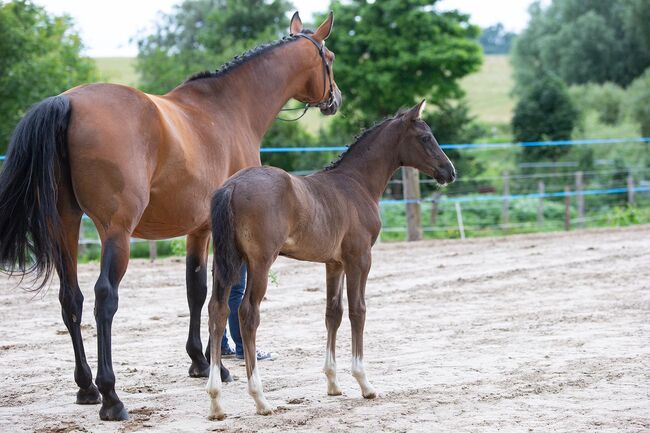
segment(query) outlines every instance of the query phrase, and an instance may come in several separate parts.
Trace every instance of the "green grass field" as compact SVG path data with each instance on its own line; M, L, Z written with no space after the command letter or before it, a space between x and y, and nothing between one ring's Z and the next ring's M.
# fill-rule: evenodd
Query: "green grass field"
M102 81L133 86L137 86L138 82L138 76L135 69L136 58L127 57L99 57L94 59L100 73L100 77Z
M465 91L470 105L472 114L479 120L487 124L505 124L509 123L514 103L510 95L513 83L511 76L511 68L508 56L498 55L485 56L481 70L476 73L464 78L461 82L462 87ZM102 80L104 81L137 86L138 78L135 68L136 59L125 57L106 57L104 58L95 58ZM311 110L301 121L301 125L311 132L315 134L323 124L324 118L317 110Z
M514 101L510 94L513 86L512 71L508 55L489 55L484 57L481 70L461 80L461 86L465 91L472 113L479 121L489 124L506 124L510 122L514 105Z

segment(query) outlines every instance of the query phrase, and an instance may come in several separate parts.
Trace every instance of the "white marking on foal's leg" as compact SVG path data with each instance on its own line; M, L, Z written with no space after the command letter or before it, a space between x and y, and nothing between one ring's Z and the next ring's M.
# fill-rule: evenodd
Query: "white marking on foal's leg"
M221 404L221 393L222 385L219 365L213 363L210 368L209 378L206 386L206 390L209 395L211 400L211 404L208 419L214 419L221 420L225 418L225 413Z
M256 366L255 366L252 373L250 378L248 380L248 391L251 396L254 400L256 405L257 414L263 415L267 415L272 414L272 409L270 405L266 399L263 394L263 388L261 379L258 371Z
M327 377L328 384L328 395L332 396L341 395L342 393L337 381L337 368L335 359L334 355L331 350L327 350L323 371Z
M371 399L376 397L376 393L373 387L367 379L362 359L356 356L352 356L352 361L351 374L357 381L361 389L363 397L366 398Z

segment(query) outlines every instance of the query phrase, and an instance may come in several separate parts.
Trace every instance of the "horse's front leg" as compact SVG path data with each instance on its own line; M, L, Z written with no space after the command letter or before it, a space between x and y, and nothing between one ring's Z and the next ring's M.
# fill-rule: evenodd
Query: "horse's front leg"
M365 294L365 289L367 278L371 263L371 257L370 250L364 253L352 255L349 260L345 264L345 271L347 283L347 290L352 339L352 361L351 372L353 376L357 381L361 389L363 397L371 399L376 397L376 393L373 387L367 379L363 363L363 335L366 315Z
M336 351L336 335L342 319L343 310L342 301L343 267L338 263L327 263L326 268L327 300L326 315L327 342L325 362L323 371L327 377L328 396L341 395L341 390L338 384L337 379L335 351Z
M95 286L95 315L97 328L98 350L98 370L96 378L96 384L102 396L102 404L99 417L103 420L128 420L128 413L115 391L115 376L113 371L112 362L111 331L113 318L118 308L118 286L128 266L130 248L128 232L121 230L113 230L109 229L102 235L102 251L100 276Z
M209 373L209 365L203 353L200 334L201 326L201 312L207 296L207 261L210 232L206 230L201 232L188 234L186 245L186 278L187 298L190 315L189 332L186 346L186 350L192 361L189 371L190 377L207 377Z

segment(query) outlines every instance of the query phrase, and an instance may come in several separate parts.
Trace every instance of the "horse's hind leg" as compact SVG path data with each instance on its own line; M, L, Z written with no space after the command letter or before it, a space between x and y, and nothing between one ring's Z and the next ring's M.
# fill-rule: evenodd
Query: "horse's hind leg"
M366 312L365 297L365 288L368 274L371 262L370 251L356 255L350 257L351 261L346 261L345 266L345 271L347 283L347 290L349 310L349 316L351 324L352 342L352 366L351 371L353 376L357 381L361 389L364 398L375 398L376 394L374 389L367 379L363 363L363 336Z
M327 347L325 363L323 370L327 377L328 385L328 395L341 395L341 391L336 378L336 361L335 357L336 341L336 335L342 319L343 310L341 293L343 280L343 268L341 264L337 263L327 263L326 268L327 300L326 315L327 341Z
M126 410L115 391L115 377L112 365L111 331L113 318L118 308L118 286L127 268L130 249L129 239L130 233L125 230L118 230L109 227L104 233L100 233L102 240L102 251L100 275L95 286L95 315L97 328L98 350L98 367L96 383L103 398L102 406L100 410L100 419L105 420L125 420L129 417Z
M207 266L208 246L210 233L207 229L205 232L189 234L187 240L186 275L187 297L190 314L190 318L189 333L186 345L186 350L192 361L189 371L190 377L207 377L209 372L209 366L202 350L202 344L200 336L201 311L206 299L207 291Z
M80 290L77 279L77 257L79 230L82 215L82 211L64 203L66 194L62 191L60 195L59 211L64 232L64 244L62 248L62 268L57 270L60 280L59 300L61 304L63 320L71 336L74 351L75 365L74 378L79 388L76 399L76 404L99 404L102 400L96 387L92 382L92 373L86 359L82 335L80 330L84 297Z
M255 401L257 413L261 415L268 415L272 413L272 408L264 396L262 382L256 364L256 332L260 322L260 314L259 307L267 289L268 273L274 258L269 260L257 261L250 260L248 264L248 276L245 294L239 309L240 326L244 348L244 352L248 382L248 392Z

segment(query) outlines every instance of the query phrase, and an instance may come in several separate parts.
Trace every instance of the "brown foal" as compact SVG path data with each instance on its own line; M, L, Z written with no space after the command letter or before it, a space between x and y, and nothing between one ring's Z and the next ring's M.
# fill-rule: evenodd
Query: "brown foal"
M329 395L340 395L341 391L336 378L335 346L336 334L342 318L342 287L345 275L352 334L352 374L359 383L363 397L374 398L376 394L366 377L363 365L363 331L365 320L365 286L371 263L371 248L379 235L381 224L378 202L392 174L400 166L413 166L444 185L455 180L455 168L441 149L428 126L420 117L424 105L423 101L412 109L387 120L368 130L335 162L324 170L305 177L297 177L273 167L246 168L226 181L213 197L211 211L213 240L215 247L213 289L209 305L209 329L212 340L216 342L223 333L228 315L228 295L243 263L247 264L248 276L245 294L238 313L243 340L249 393L255 401L258 414L269 414L273 411L264 396L256 361L255 337L260 318L259 305L266 292L269 269L279 254L305 261L325 263L327 291L326 326L328 333L324 371L327 377ZM210 419L222 419L225 415L220 401L221 383L219 376L220 344L212 344L211 349L211 366L207 389L211 400Z
M200 315L207 293L207 261L210 226L209 198L228 177L243 168L260 165L259 147L263 136L287 101L292 98L319 107L324 114L334 114L342 100L332 75L333 54L323 46L334 21L331 13L315 32L304 30L297 12L290 22L291 35L275 43L256 48L211 73L198 74L163 96L150 95L124 85L96 84L80 86L36 104L17 126L0 177L0 268L14 273L44 276L44 285L54 268L60 277L60 298L63 320L71 335L75 358L75 380L78 386L77 404L101 404L100 417L104 420L125 420L128 413L116 393L111 351L111 326L118 307L118 286L127 269L131 236L147 239L158 239L187 235L187 296L190 312L190 323L186 349L192 360L190 376L207 376L209 365L203 353L200 335ZM100 276L95 286L95 311L98 347L98 368L95 387L85 354L80 325L84 298L77 282L77 250L80 222L84 212L96 225L102 244ZM225 368L221 372L224 381L230 376ZM221 337L212 340L217 348Z

